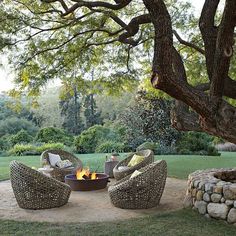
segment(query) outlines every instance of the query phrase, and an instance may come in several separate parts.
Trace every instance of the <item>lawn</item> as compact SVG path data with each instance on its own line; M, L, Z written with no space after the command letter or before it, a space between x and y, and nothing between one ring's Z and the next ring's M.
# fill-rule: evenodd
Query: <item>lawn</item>
M21 162L31 167L40 167L40 156L9 156L7 157L0 157L0 180L9 179L9 164L12 160L16 160ZM106 157L107 154L99 153L95 154L81 154L77 155L82 161L84 166L89 166L91 170L94 170L103 171L103 167ZM122 158L126 155L121 153L120 158Z
M228 167L236 167L236 153L230 152L223 152L220 157L216 156L203 156L191 155L193 156L185 155L167 155L155 156L155 159L166 159L168 166L168 176L182 179L186 179L189 173L199 169L215 168ZM9 178L9 165L10 161L14 160L18 160L25 164L29 166L40 167L40 156L22 156L20 157L12 156L9 157L0 157L0 180L7 179ZM82 161L85 166L90 166L91 170L96 170L103 171L103 166L105 159L106 154L103 154L81 154L77 155ZM126 155L121 153L120 160Z
M168 167L168 176L173 177L175 177L181 179L187 179L188 175L192 172L196 170L212 168L236 167L236 152L222 152L221 156L209 156L187 155L172 155L160 156L156 156L157 159L164 159L167 161Z
M76 235L90 236L97 235L95 236L126 235L135 235L133 236L142 235L176 236L193 236L200 235L229 236L236 235L236 227L231 225L227 225L223 222L212 219L207 219L195 212L189 209L184 209L173 212L165 213L152 216L148 216L144 218L126 220L126 221L107 222L99 223L92 223L60 224L20 222L5 220L0 220L0 229L1 235L17 235L15 236L24 235L51 235L49 236L58 235L78 236Z
M159 214L137 219L132 219L124 221L109 222L95 223L59 224L32 222L20 222L9 220L0 220L0 235L71 235L69 236L78 235L95 235L99 236L112 235L146 235L181 236L210 235L219 236L223 235L227 236L236 235L236 227L226 224L222 221L218 221L213 219L207 219L190 209L183 209L178 211ZM189 173L193 172L194 170L218 167L236 167L236 153L225 152L219 157L215 157L175 155L155 156L155 159L165 159L168 164L168 176L184 179L186 179ZM15 157L11 157L0 157L0 180L7 179L9 178L9 164L11 160L18 160L30 166L40 167L40 156L27 156ZM76 155L81 159L85 166L89 165L91 169L102 171L106 154L85 154L81 155ZM120 159L124 158L125 154L121 154Z

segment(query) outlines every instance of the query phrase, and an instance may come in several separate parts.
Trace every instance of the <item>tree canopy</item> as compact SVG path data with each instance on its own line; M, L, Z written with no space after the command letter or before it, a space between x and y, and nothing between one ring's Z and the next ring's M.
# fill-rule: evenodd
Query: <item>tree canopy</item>
M76 76L85 78L87 72L94 69L97 79L92 82L92 89L98 91L105 88L110 89L117 87L122 90L128 87L137 86L136 82L138 78L143 78L151 74L150 78L153 87L166 93L177 100L176 107L172 112L172 123L177 129L203 131L222 137L236 144L236 108L229 103L236 98L236 83L233 72L235 61L233 48L234 44L236 17L236 0L226 0L223 9L219 9L219 0L205 0L199 20L191 13L189 4L178 0L142 0L87 1L81 0L6 0L1 3L0 17L1 21L1 45L4 51L7 46L14 49L10 55L10 60L15 66L19 73L18 82L20 89L29 88L29 96L37 95L39 88L45 84L48 80L60 76L69 81L76 68ZM188 39L183 39L183 35Z

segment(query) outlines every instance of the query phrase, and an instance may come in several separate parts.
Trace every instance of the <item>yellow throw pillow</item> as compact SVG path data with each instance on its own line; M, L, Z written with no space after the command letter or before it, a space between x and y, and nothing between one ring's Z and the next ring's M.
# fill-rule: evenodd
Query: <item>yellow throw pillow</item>
M142 173L143 172L141 172L137 170L135 170L130 177L130 179L131 179L137 176Z
M132 167L138 164L144 160L144 156L141 156L134 154L127 166L130 167Z

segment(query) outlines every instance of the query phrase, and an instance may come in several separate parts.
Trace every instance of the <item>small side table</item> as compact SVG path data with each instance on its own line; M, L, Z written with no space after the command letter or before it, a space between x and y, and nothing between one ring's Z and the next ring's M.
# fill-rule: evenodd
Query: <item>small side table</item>
M51 177L51 173L53 170L53 168L38 168L38 171L49 177Z
M120 162L118 161L105 161L104 168L104 173L108 175L110 178L114 178L113 171L114 167Z

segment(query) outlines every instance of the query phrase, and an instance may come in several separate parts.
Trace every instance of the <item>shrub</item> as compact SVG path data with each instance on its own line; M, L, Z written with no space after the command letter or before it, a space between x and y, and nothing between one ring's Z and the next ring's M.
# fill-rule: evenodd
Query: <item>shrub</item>
M218 151L214 146L208 146L207 151L207 155L210 156L220 156L221 155Z
M22 118L13 117L5 120L1 120L0 123L0 136L2 136L6 134L15 134L23 129L24 130L26 130L30 135L34 136L38 129L33 123L27 120Z
M94 153L96 148L101 141L102 140L106 140L106 136L109 134L109 128L104 127L100 125L95 125L84 131L77 137L76 136L75 141L74 143L76 147L77 152L82 153Z
M31 144L18 144L14 145L14 147L9 150L8 153L10 155L14 155L18 156L25 155L39 155L44 151L50 149L65 149L65 148L64 144L60 143L46 143L39 146L38 146Z
M97 146L95 151L99 153L106 153L119 152L123 152L125 148L125 144L120 142L116 142L109 140L107 140Z
M15 146L8 151L9 155L14 155L18 156L23 155L26 153L24 152L34 151L35 149L35 147L33 145L29 144L16 144Z
M36 136L35 140L39 142L50 143L55 143L59 142L64 144L68 146L71 146L73 143L73 138L72 136L67 134L64 130L58 128L52 127L47 127L40 129Z
M177 150L176 150L175 146L159 145L157 149L154 153L157 155L171 155L178 154Z
M36 153L37 151L40 155L43 151L50 149L59 149L64 150L65 148L64 144L62 143L46 143L42 145L37 147L36 145L35 147Z
M16 135L12 135L9 139L9 140L12 145L23 143L28 143L32 141L33 139L34 138L30 135L28 133L26 130L23 130L19 131Z
M220 155L216 149L212 146L213 137L207 134L198 132L186 132L178 142L177 145L177 150L179 154L189 154L208 155Z
M4 151L9 149L10 147L10 145L9 140L7 135L6 135L0 138L0 151Z

